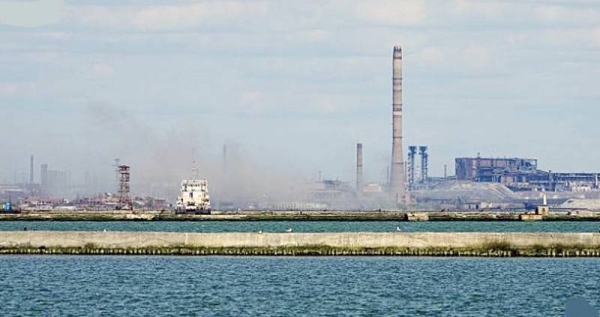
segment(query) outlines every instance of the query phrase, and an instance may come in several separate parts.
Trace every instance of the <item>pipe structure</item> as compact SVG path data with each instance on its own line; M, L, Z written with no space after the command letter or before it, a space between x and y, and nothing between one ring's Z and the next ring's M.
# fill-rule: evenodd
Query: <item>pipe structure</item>
M421 158L421 181L422 183L427 182L428 178L428 165L429 155L427 152L428 147L426 146L421 146L419 147L419 151Z
M362 194L364 184L363 183L363 146L361 143L357 143L357 156L356 177L356 191L358 195Z
M417 146L409 146L408 161L408 179L409 189L412 190L414 189L415 181L415 170L416 166L415 163L415 159L417 151Z
M402 129L402 52L400 46L395 46L393 50L393 103L392 107L393 113L393 134L392 155L390 185L390 195L399 203L404 203L406 197L404 161L403 156Z

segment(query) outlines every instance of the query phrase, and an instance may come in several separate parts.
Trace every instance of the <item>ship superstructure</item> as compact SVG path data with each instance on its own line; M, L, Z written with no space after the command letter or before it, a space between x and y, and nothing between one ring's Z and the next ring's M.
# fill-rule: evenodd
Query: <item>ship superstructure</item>
M176 203L178 213L187 213L210 214L211 210L210 197L208 189L208 181L204 179L200 179L198 169L194 167L193 175L193 179L189 180L182 180L181 184L180 195Z

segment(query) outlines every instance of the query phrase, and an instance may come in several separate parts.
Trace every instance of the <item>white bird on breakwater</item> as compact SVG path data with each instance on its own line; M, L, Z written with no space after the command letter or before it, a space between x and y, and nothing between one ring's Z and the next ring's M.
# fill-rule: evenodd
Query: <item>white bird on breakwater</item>
M285 231L289 233L293 232L292 228L290 228Z
M397 232L401 232L402 231L400 227L398 226L397 225L396 230Z

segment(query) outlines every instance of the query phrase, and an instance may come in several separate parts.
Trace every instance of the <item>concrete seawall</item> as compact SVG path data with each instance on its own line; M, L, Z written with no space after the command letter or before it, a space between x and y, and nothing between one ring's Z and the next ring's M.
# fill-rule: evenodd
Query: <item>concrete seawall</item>
M285 247L325 246L339 248L474 248L492 244L503 244L518 248L537 246L550 247L554 245L577 245L592 248L600 248L600 234L594 233L435 233L271 233L177 233L155 232L98 232L18 231L16 232L0 232L0 248L30 247L61 248L79 248L92 245L102 248L190 247L223 248L262 248Z

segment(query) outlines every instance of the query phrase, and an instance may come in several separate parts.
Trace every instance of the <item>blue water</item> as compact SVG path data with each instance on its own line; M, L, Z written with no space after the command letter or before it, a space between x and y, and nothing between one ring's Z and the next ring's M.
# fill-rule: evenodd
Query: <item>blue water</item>
M19 230L26 228L30 230L86 231L140 231L163 232L283 232L290 228L297 232L394 232L398 226L405 232L551 232L600 232L600 222L391 222L379 221L359 222L345 221L335 222L313 221L309 222L301 221L297 222L267 221L233 221L225 222L217 221L195 222L66 222L41 221L12 221L8 222L0 222L0 231Z
M600 259L477 259L435 258L335 258L163 257L71 257L1 256L0 261L0 295L3 316L545 316L563 316L567 300L575 296L583 297L595 307L600 303Z

